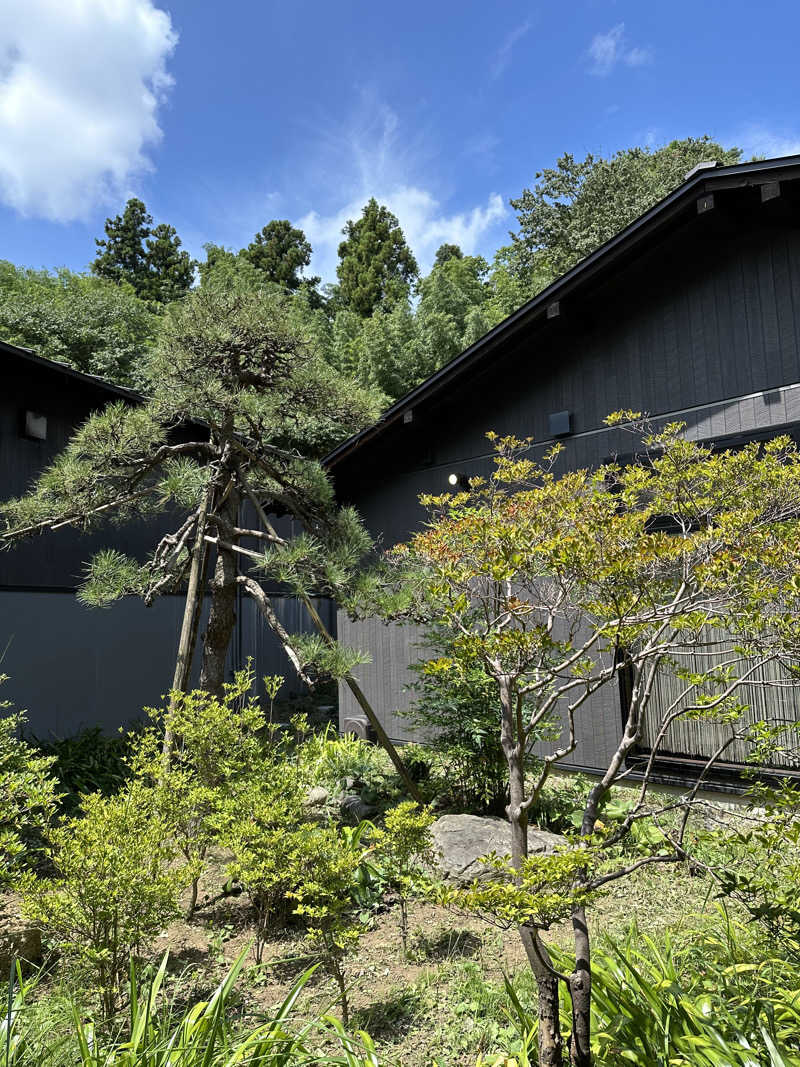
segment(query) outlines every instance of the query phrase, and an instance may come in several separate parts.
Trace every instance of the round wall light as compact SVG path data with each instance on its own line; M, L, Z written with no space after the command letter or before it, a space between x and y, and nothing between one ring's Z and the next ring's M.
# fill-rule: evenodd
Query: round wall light
M448 483L454 487L459 487L463 489L469 489L469 478L467 474L456 472L448 474Z

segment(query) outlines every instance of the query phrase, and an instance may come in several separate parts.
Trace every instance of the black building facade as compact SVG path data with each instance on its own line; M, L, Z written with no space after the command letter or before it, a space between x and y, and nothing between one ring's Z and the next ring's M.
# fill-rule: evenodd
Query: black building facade
M785 433L800 434L800 156L693 172L681 187L388 410L377 424L345 443L327 458L340 501L356 506L373 534L387 547L407 537L423 518L418 494L447 490L449 474L488 474L492 462L485 431L535 438L535 449L545 450L557 436L564 446L556 471L591 467L632 448L627 433L603 426L606 415L621 408L646 412L656 420L683 420L689 437L724 445ZM372 663L356 671L392 737L399 740L414 737L401 713L410 701L408 663L419 656L419 634L411 627L386 626L376 620L354 624L340 614L339 638L371 653ZM571 765L589 770L603 767L620 724L620 696L610 690L597 696L589 712L594 729L574 754ZM359 716L351 696L340 692L340 723L345 728Z

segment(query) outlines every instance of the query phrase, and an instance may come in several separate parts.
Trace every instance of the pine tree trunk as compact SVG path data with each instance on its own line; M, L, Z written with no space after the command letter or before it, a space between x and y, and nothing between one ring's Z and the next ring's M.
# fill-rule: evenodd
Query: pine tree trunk
M520 929L521 939L538 987L538 1018L539 1022L538 1045L540 1067L563 1067L563 1040L560 1027L559 1006L559 979L552 970L549 954L536 929L523 925ZM511 831L512 864L519 872L527 855L527 812L521 807L525 797L524 776L524 738L519 736L513 687L506 681L500 684L501 708L501 742L508 766L509 780L509 804L507 808Z
M218 545L214 576L211 585L212 590L211 605L204 643L202 664L199 684L201 689L215 695L222 695L225 679L225 667L236 620L237 562L235 553ZM223 505L223 516L232 527L237 525L238 509L238 495L232 491Z

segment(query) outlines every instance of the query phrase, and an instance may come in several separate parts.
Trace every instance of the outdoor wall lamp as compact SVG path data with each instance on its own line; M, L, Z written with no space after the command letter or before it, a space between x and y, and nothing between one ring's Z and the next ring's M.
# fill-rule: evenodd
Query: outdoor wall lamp
M458 486L462 489L467 490L469 489L470 481L469 476L463 473L455 472L449 474L448 479L449 484L454 487Z

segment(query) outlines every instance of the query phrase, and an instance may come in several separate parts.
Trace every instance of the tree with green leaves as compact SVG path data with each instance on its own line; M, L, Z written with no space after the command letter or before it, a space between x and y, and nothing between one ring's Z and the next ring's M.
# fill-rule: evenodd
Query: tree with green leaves
M435 254L434 266L440 266L452 259L459 259L463 258L463 253L461 249L457 244L449 243L443 243L437 250Z
M418 273L417 263L407 243L397 218L383 205L371 197L358 220L348 220L342 231L345 239L339 244L337 274L339 281L337 298L341 306L351 309L363 317L369 317L381 303L393 303L407 298L409 288Z
M496 469L489 479L473 479L466 491L424 498L430 521L393 555L398 569L383 613L446 628L450 635L448 654L426 662L426 672L460 677L480 669L494 685L499 706L499 738L506 759L512 848L510 861L492 860L506 879L448 892L448 901L518 928L539 989L539 1064L561 1067L563 1043L559 1013L559 986L564 985L572 1004L571 1067L590 1067L591 942L585 909L599 890L648 864L685 861L691 857L690 827L703 783L718 761L742 745L758 750L764 729L753 709L753 686L779 693L800 685L796 664L800 640L800 452L787 437L719 454L684 438L682 423L655 429L628 411L609 420L630 427L640 456L636 463L554 474L558 445L536 461L530 454L531 442L489 435L496 448ZM592 697L622 679L626 693L624 712L605 767L585 796L579 835L554 856L528 856L528 818L551 774L594 730ZM693 787L665 801L651 792L658 757L675 744L675 729L688 723L707 734L707 757ZM600 818L602 806L642 742L646 743L637 789L621 818L607 825ZM542 935L551 922L571 919L575 952L572 973L555 968ZM538 761L532 775L525 772L530 754Z
M353 580L371 541L354 510L337 506L330 481L320 461L333 446L377 416L370 395L336 373L295 331L281 295L227 283L201 288L167 310L159 342L148 363L149 397L139 407L117 402L90 417L26 496L0 505L6 528L0 539L5 548L20 539L65 525L89 530L105 523L160 516L176 524L161 537L144 563L109 547L91 560L78 597L89 605L104 605L132 593L149 603L160 594L188 589L172 690L186 691L208 570L210 578L210 609L204 640L199 687L214 695L223 695L226 659L235 625L237 590L254 599L267 625L276 634L301 680L312 685L315 667L344 680L377 728L378 735L414 795L413 783L350 671L363 654L337 646L311 603L311 594L339 596ZM288 583L301 599L320 635L315 643L286 633L258 576ZM294 519L299 534L281 534L273 520L276 515ZM168 721L165 750L172 744Z
M659 148L635 147L619 151L608 159L589 154L581 162L568 153L558 159L555 167L544 169L536 175L537 183L509 201L517 213L519 226L508 252L514 271L525 279L538 278L538 288L558 277L679 186L692 168L702 161L714 161L724 166L740 162L741 152L738 148L727 149L706 136L672 141Z
M293 291L304 285L314 289L320 280L319 276L303 278L301 271L311 263L312 248L301 228L293 228L289 220L271 220L256 234L253 240L240 254L255 267L266 280Z
M149 303L136 296L128 286L121 286L105 279L60 268L57 272L19 268L6 261L0 261L0 336L5 341L35 350L40 356L65 362L82 372L101 376L122 385L141 389L145 384L145 363L158 333L159 317Z
M127 201L123 214L107 219L104 227L106 235L105 239L96 239L98 254L91 267L94 274L120 284L127 283L140 298L159 304L165 304L184 296L192 285L195 264L186 251L180 248L181 242L173 226L163 223L153 227L153 220L142 201L137 198L132 198Z

